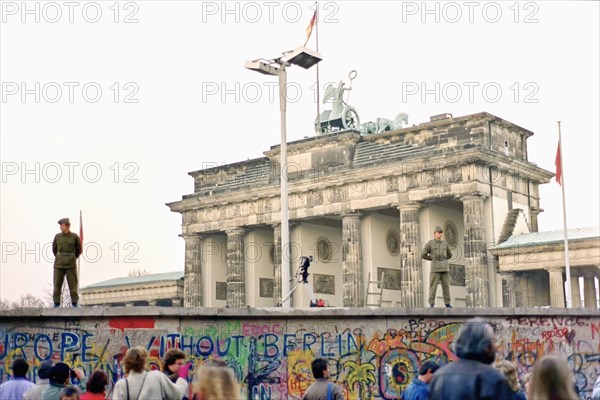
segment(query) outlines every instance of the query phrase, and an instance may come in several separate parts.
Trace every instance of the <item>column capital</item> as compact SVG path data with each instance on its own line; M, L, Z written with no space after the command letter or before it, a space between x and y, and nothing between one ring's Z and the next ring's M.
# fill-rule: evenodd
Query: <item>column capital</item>
M530 213L538 215L537 214L544 212L544 209L534 206L530 206Z
M565 268L561 267L549 267L545 268L545 270L550 273L555 272L565 272Z
M419 202L413 201L407 201L409 202L405 202L394 204L394 205L398 210L403 211L416 211L422 208L423 204Z
M177 235L185 239L202 239L206 237L208 235L202 232L196 232L192 233L183 234Z
M473 192L475 193L467 194L459 196L459 200L462 202L469 201L474 201L481 200L481 201L485 200L488 196L485 194L478 192Z
M511 270L509 271L499 271L500 275L503 276L515 276L516 272L516 271Z
M230 228L225 230L225 232L229 237L229 235L242 234L242 235L246 233L247 231L248 230L241 227L233 227L235 228Z
M362 212L353 210L351 211L345 211L341 212L340 216L343 218L359 218L363 215Z

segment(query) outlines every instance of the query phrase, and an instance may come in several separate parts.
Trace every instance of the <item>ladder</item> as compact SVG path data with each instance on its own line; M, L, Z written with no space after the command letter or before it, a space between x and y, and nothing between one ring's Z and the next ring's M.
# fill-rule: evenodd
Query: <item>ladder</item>
M368 280L365 301L365 306L374 306L381 307L382 296L384 287L384 273L383 271L379 281L376 280L374 281L371 280L371 271L368 275ZM370 295L373 302L369 302ZM373 284L376 287L372 287Z

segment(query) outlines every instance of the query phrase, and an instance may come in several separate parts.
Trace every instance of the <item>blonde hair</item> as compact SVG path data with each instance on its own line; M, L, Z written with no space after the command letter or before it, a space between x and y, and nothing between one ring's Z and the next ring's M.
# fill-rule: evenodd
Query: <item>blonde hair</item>
M242 400L240 387L234 376L232 369L227 367L206 364L199 368L197 375L198 378L194 385L194 393L202 393L202 400L220 400L224 399L233 400Z
M507 379L509 385L513 392L518 392L521 388L518 382L517 375L517 369L514 363L507 360L501 360L496 363L495 367L501 372L502 372Z
M124 361L124 368L127 375L131 371L140 372L144 371L146 367L146 361L149 355L148 351L142 347L136 347L128 350L125 356Z
M539 400L568 399L577 399L578 397L573 388L572 375L569 365L563 356L556 354L549 354L538 360L534 365L529 388L528 398Z

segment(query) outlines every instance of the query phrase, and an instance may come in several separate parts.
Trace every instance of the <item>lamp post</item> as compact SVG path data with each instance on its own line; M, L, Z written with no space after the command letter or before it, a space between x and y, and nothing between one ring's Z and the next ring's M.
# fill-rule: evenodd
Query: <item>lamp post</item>
M266 60L262 59L245 62L245 68L267 75L278 76L280 111L280 132L281 136L280 153L280 197L281 219L281 284L282 298L290 291L290 261L289 230L288 186L287 175L287 134L286 130L287 86L287 74L286 67L292 64L308 69L322 60L320 54L305 47L301 46L291 51L284 53L283 56L272 60ZM288 298L281 306L289 308L290 304Z

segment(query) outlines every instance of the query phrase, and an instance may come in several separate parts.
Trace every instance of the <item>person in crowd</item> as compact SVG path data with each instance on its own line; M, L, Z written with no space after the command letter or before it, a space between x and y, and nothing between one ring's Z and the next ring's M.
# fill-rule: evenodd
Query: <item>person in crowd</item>
M170 349L164 355L162 364L163 371L169 378L174 384L179 377L179 369L185 365L186 355L182 350L178 349Z
M496 368L501 372L502 372L507 379L509 385L514 394L514 400L527 400L525 393L519 384L517 374L517 369L515 364L507 360L501 360L496 363Z
M80 393L78 388L74 387L67 387L62 390L61 391L59 395L59 400L80 400Z
M336 400L343 400L344 398L340 387L329 381L330 374L329 372L327 359L322 358L315 358L311 365L312 374L316 381L309 386L302 398L304 400L323 400L327 399Z
M531 376L532 375L531 372L527 372L529 373L524 374L521 379L525 394L527 395L528 391L529 393L529 388Z
M596 379L592 393L592 400L600 400L600 377L599 375L597 379Z
M28 380L27 380L26 376L30 366L24 358L19 357L14 359L12 363L12 369L13 375L11 379L0 385L0 399L22 399L24 394L35 387L36 385Z
M463 325L455 342L455 353L459 359L441 367L433 376L430 386L430 400L512 400L513 395L506 378L496 369L490 365L495 361L496 347L496 339L493 327L487 322L478 317L469 320Z
M103 400L106 398L106 394L105 390L108 383L108 374L101 370L95 370L90 376L87 382L86 389L88 390L81 396L81 400Z
M527 394L528 398L534 400L548 400L577 399L580 397L575 393L572 381L573 377L568 362L563 356L556 354L547 354L535 362L533 367L529 390Z
M207 400L219 400L223 399L234 400L242 400L240 386L236 380L232 369L227 367L225 363L219 360L207 362L200 367L197 373L197 379L194 385L194 399Z
M62 390L66 388L70 384L71 371L70 367L66 363L59 362L54 365L50 370L48 374L49 381L49 385L47 389L43 392L42 396L42 400L59 400Z
M61 391L68 387L72 387L71 382L72 377L76 379L79 385L85 388L86 380L83 370L79 368L72 370L66 363L59 362L52 367L48 373L49 382L49 386L42 394L41 400L59 400Z
M432 361L425 361L421 366L419 370L419 376L410 383L403 395L403 400L429 400L429 385L434 374L439 368L438 364Z
M49 381L48 376L50 371L54 364L51 360L43 361L37 371L38 377L35 387L27 391L23 396L23 400L38 400L42 398L43 393L49 386Z
M128 350L124 358L124 366L126 377L120 380L115 384L112 396L112 400L181 400L187 391L187 382L185 379L189 371L190 365L189 364L180 368L178 380L174 383L161 371L147 371L146 368L149 354L147 350L142 347L136 347Z

